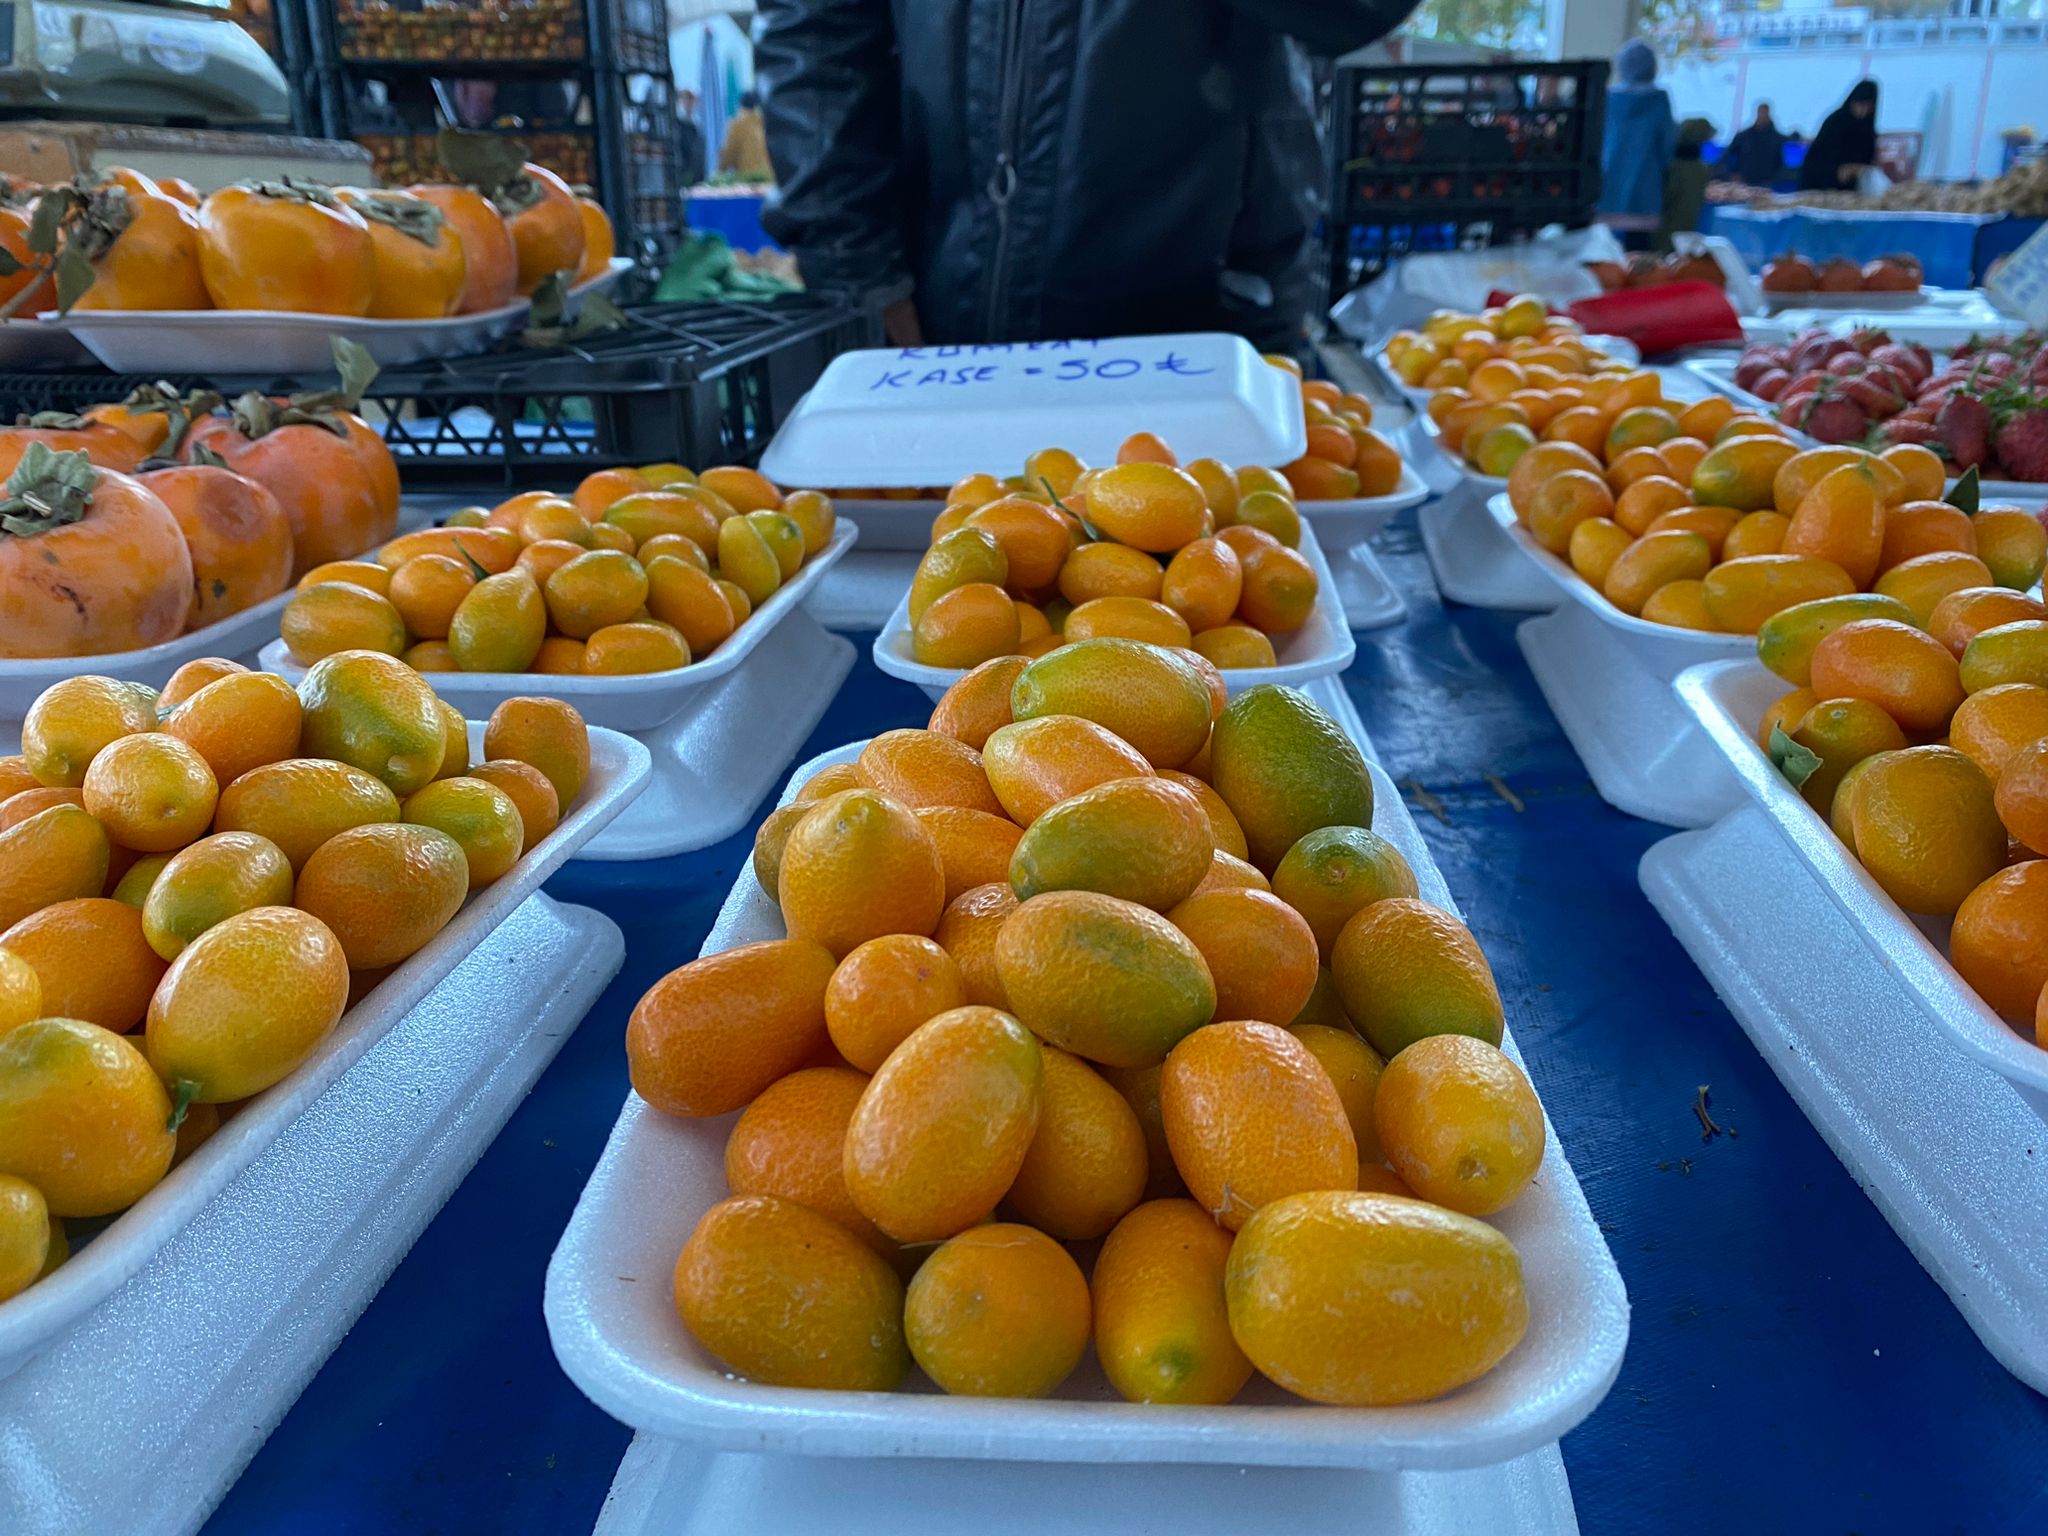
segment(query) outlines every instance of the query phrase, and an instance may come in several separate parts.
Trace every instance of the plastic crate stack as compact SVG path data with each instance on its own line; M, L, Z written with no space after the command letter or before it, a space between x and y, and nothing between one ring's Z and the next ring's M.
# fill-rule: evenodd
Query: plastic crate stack
M880 344L875 317L794 295L771 303L653 304L630 307L623 327L559 345L506 347L486 354L384 369L363 399L363 413L382 429L407 486L460 488L569 486L596 469L674 460L693 465L752 463L828 362L842 350ZM52 409L74 413L123 396L152 378L93 371L0 374L0 420ZM260 388L279 393L323 380L174 377L166 381L181 390L197 387Z
M1581 226L1592 221L1600 190L1602 137L1608 64L1598 59L1540 63L1376 66L1338 69L1333 78L1329 140L1334 175L1326 220L1328 296L1333 302L1408 253L1473 249L1507 242L1553 224Z
M478 118L528 144L532 158L572 182L590 184L617 227L619 251L658 266L681 229L682 203L664 0L430 0L422 7L402 8L388 0L294 0L310 38L324 133L369 147L380 179L399 184L444 176L436 157L436 131L460 113L468 127Z

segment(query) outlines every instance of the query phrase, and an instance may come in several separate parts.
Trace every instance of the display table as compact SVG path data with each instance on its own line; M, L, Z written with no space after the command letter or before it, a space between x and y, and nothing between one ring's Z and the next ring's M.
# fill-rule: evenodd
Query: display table
M1982 280L1977 244L1987 228L2012 221L2002 214L1956 214L1787 207L1759 210L1737 205L1709 205L1701 219L1700 232L1726 237L1753 271L1790 249L1815 260L1844 255L1861 262L1889 253L1909 252L1921 260L1928 286L1967 289Z
M1534 685L1513 636L1524 615L1441 606L1409 512L1377 541L1410 614L1404 624L1363 636L1345 684L1492 962L1531 1071L1624 1275L1632 1305L1630 1352L1611 1396L1562 1447L1582 1532L1714 1536L1736 1531L2005 1531L2048 1526L2048 1404L1999 1367L1836 1159L1637 888L1638 861L1667 832L1602 804ZM710 849L644 864L574 864L549 885L555 896L606 911L626 933L626 968L255 1460L208 1528L217 1536L496 1531L563 1535L590 1530L631 1436L579 1395L555 1365L541 1321L541 1276L625 1092L625 1015L652 980L694 955L751 844L751 829ZM925 722L929 701L872 668L867 634L854 636L861 660L796 760L875 731ZM851 1483L863 1509L890 1501L887 1479L867 1468ZM1727 1135L1705 1142L1691 1107L1702 1084ZM1064 1529L1089 1530L1090 1505L1076 1504Z

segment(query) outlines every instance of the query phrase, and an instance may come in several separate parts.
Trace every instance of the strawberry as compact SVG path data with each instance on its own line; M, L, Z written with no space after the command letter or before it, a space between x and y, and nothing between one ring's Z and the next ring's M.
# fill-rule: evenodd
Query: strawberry
M1925 446L1936 446L1939 441L1937 430L1931 421L1908 418L1904 416L1897 416L1886 422L1882 429L1882 435L1886 442L1892 444L1917 444Z
M1785 418L1791 426L1806 432L1822 443L1847 443L1861 438L1869 429L1869 416L1856 401L1840 394L1825 390L1791 408Z
M1840 391L1843 396L1853 401L1869 415L1880 419L1895 413L1904 402L1897 389L1871 373L1846 380Z
M2026 396L2023 404L2004 418L1996 433L1997 458L2013 479L2029 482L2048 482L2048 396Z
M1867 355L1891 343L1890 335L1881 329L1865 327L1852 330L1847 339L1859 352Z
M1942 406L1936 419L1936 427L1950 460L1960 469L1981 465L1990 457L1993 425L1991 412L1983 400L1975 395L1959 391L1949 396Z
M1777 371L1767 359L1746 357L1736 365L1733 375L1733 381L1738 388L1753 390L1754 381L1768 372Z
M1783 369L1774 367L1758 377L1747 387L1760 398L1772 402L1777 402L1791 381L1791 376Z
M2048 347L2035 352L2028 376L2030 383L2038 387L2048 385Z
M1873 363L1893 368L1906 380L1917 386L1929 377L1931 369L1912 348L1893 343L1875 349L1870 355Z

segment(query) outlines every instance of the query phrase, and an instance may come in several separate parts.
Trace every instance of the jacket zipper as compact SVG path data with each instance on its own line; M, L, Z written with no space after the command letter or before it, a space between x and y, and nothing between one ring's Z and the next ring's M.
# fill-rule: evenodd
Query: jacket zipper
M995 211L997 233L990 277L986 333L992 341L1003 334L1002 318L1007 299L1010 229L1009 206L1018 185L1015 155L1025 64L1023 46L1026 17L1032 0L1005 0L1001 55L1002 93L999 107L997 153L986 191Z

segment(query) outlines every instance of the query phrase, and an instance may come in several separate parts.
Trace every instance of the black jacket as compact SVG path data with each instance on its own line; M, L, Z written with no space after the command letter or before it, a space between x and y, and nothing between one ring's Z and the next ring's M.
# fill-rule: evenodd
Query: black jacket
M762 216L768 232L794 250L811 289L871 303L914 294L928 341L965 342L1226 328L1279 347L1297 332L1311 292L1305 257L1326 180L1305 63L1289 37L1321 52L1343 52L1383 36L1412 8L1413 0L758 0L755 63L781 193Z

